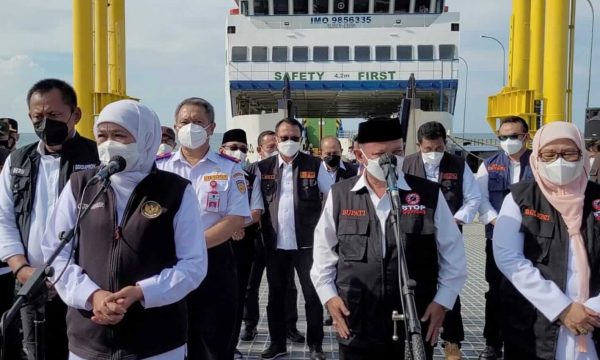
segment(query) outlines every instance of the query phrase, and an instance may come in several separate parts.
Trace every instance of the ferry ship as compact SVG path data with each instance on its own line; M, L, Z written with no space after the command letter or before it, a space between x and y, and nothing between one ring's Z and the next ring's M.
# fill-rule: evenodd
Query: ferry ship
M401 99L406 96L409 79L414 73L415 84L407 140L407 144L415 144L416 129L424 122L437 120L451 130L458 85L458 67L460 23L459 13L449 11L444 0L236 0L238 7L230 11L227 22L226 98L228 111L227 128L241 128L246 131L251 148L255 150L257 138L261 131L274 129L276 122L289 115L320 128L306 129L321 136L323 123L328 120L340 125L346 119L363 119L375 116L388 116L397 112ZM282 92L286 76L290 80L289 87L294 109L290 115ZM350 135L337 129L337 136L343 138ZM249 159L255 160L257 154L250 153ZM415 151L412 146L407 146L407 152Z

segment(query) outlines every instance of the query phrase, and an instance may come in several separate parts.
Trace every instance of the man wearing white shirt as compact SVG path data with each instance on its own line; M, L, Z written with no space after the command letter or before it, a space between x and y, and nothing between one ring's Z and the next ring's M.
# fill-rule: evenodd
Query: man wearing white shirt
M501 357L503 343L500 322L500 283L503 276L494 262L492 240L494 226L504 198L509 192L510 185L533 178L529 162L531 152L526 147L529 136L527 123L520 117L512 117L502 120L498 132L498 136L502 150L488 158L481 164L476 175L476 179L482 196L479 211L480 222L486 224L485 234L486 238L486 263L485 276L489 286L486 299L484 335L486 339L486 347L480 355L480 359L489 359L494 360Z
M404 334L400 329L398 341L393 341L394 327L391 315L393 311L403 312L398 282L398 255L391 214L391 200L387 191L386 177L378 159L385 154L393 154L400 165L403 160L404 146L399 121L383 119L364 122L359 125L357 158L365 167L364 175L336 183L329 194L315 233L314 261L311 277L320 298L333 317L333 323L338 333L340 360L356 360L404 358ZM440 332L446 312L451 309L466 280L466 259L462 237L438 185L411 175L404 175L399 166L397 183L402 203L400 229L405 236L405 254L410 278L416 281L414 297L419 318L422 323L422 332L427 359L432 359L434 345Z
M81 118L81 111L78 107L76 94L72 87L64 81L55 79L46 79L38 82L29 91L27 97L30 118L39 141L21 148L12 153L7 160L0 176L0 259L7 262L14 273L19 284L24 284L39 266L44 263L41 245L42 238L50 215L64 186L73 172L93 168L98 164L98 154L95 142L81 137L74 128ZM66 359L68 355L65 318L66 306L58 297L50 296L49 302L43 299L22 308L21 313L25 346L30 360L35 358L35 349L34 318L45 308L45 329L46 359Z
M470 223L474 220L481 201L481 195L473 174L464 159L446 152L446 130L441 123L433 121L421 125L417 132L419 151L406 157L403 167L405 173L423 178L440 184L442 193L448 204L456 222L462 231L462 225ZM464 339L464 329L461 314L461 308L460 297L458 297L454 307L446 316L444 324L444 331L441 337L444 341L443 346L447 360L461 360L460 344Z
M330 176L331 176L334 183L342 179L346 179L357 175L357 170L355 166L348 162L342 160L341 156L342 152L341 144L338 138L331 136L321 138L320 148L321 158L323 162L323 166Z

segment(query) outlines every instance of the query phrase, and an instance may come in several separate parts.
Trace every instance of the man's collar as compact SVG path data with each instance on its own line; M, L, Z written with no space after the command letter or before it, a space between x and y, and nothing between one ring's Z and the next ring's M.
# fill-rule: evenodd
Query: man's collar
M369 185L366 179L366 174L367 170L365 170L351 190L352 192L356 192L364 188L373 189ZM402 190L406 191L410 191L411 189L406 180L402 171L397 171L397 187Z
M278 153L277 158L278 156L278 168L282 166L283 164L287 164L283 158L282 158L281 154ZM291 165L293 162L298 156L298 155L300 152L298 151L292 160L289 164Z
M213 151L209 148L207 152L203 158L199 161L202 162L206 160L209 160L215 163L218 163L219 159L219 155L215 152ZM172 158L174 162L183 162L187 164L190 164L182 153L182 149L180 147L175 153L174 151Z
M322 162L321 160L322 165L326 171L330 172L331 173L335 172L341 169L343 170L347 170L346 169L345 165L343 161L340 161L340 162L339 166L335 169L330 169L323 160Z

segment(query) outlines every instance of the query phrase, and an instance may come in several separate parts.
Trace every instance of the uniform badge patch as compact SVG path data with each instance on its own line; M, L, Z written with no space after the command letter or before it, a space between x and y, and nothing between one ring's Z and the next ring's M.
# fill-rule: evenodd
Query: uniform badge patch
M458 178L458 174L456 173L442 173L441 176L442 180L457 180Z
M239 179L235 181L238 189L241 193L245 193L247 190L246 183L244 179Z
M301 171L299 175L300 178L303 179L312 179L316 178L316 173L311 171Z
M405 197L406 204L410 205L414 205L419 204L421 199L420 198L419 194L415 193L410 193Z
M160 204L154 201L146 201L142 206L141 212L143 216L149 219L153 219L156 218L161 215L162 211L162 208Z

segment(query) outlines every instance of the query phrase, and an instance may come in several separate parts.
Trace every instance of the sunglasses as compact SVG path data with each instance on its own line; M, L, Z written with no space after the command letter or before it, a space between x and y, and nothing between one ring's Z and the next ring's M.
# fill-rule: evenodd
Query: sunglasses
M236 151L239 150L243 153L247 153L248 152L248 148L245 146L231 145L229 146L224 146L228 149L232 151Z
M526 134L512 134L510 135L498 135L498 139L501 141L504 141L508 139L515 140L519 139L519 137L524 135Z
M280 142L287 142L285 141L291 140L295 142L299 142L300 141L300 137L298 136L280 136L279 138Z
M576 162L580 160L582 155L581 151L577 150L578 151L572 150L574 151L556 152L552 151L544 152L540 152L538 156L542 162L552 162L556 161L559 157L564 159L565 161L572 162Z

